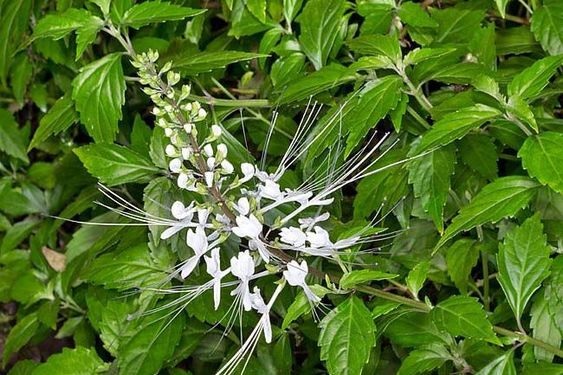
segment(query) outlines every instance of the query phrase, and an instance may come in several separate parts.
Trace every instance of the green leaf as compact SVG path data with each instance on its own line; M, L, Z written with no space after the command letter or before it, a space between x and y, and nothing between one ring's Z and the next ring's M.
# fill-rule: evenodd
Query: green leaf
M158 23L168 21L172 21L181 20L188 17L192 17L203 13L207 10L203 9L193 9L172 4L168 2L150 1L136 4L126 11L121 21L122 25L138 29L143 26L153 23Z
M391 165L395 166L380 171L361 180L357 186L357 193L353 205L355 218L364 218L381 209L381 214L386 214L409 192L407 170L400 162L406 159L406 149L396 148L385 153L376 163L373 167L376 170Z
M476 375L516 375L517 373L514 364L513 357L514 351L510 349L510 351L501 356L497 358L486 366L481 369Z
M525 100L532 98L539 94L549 82L551 77L563 63L563 56L549 56L537 61L531 66L525 69L513 78L507 88L509 96L517 96Z
M142 243L129 249L103 255L93 261L83 275L84 278L94 284L102 285L110 289L118 289L123 290L142 287L156 287L166 280L167 275L165 265L158 263L151 255L148 247L146 243Z
M411 351L405 359L404 359L398 372L399 375L407 375L425 373L441 366L447 361L455 359L448 351L444 345L438 344L434 344L432 345L426 346L416 350Z
M39 126L35 132L28 148L30 150L48 139L49 136L58 134L70 127L73 124L78 121L78 113L75 111L73 102L69 95L65 95L65 96L57 100L51 109L40 120Z
M563 164L563 151L561 147L563 140L563 134L555 132L544 132L536 136L528 137L518 152L518 156L522 159L523 166L531 176L536 178L543 184L547 185L554 190L563 194L563 171L561 167Z
M398 277L398 274L392 274L376 270L362 269L364 270L355 270L344 274L342 278L340 279L339 284L342 288L348 289L360 284L372 281L386 280Z
M24 33L29 23L29 18L33 3L33 0L21 0L17 1L6 1L0 2L0 13L2 21L0 24L0 81L5 87L6 83L6 78L11 65L13 56L20 47Z
M553 318L556 326L558 327L562 336L563 336L563 255L558 255L553 261L551 269L551 275L549 281L546 285L544 295L547 301L550 314Z
M455 148L447 146L415 159L409 165L409 183L413 184L413 188L415 197L420 198L423 209L431 216L439 232L443 232L443 211L451 185L450 180L453 173L456 159L455 154Z
M555 347L560 347L562 336L559 328L550 313L548 304L544 296L540 294L533 304L530 313L531 317L530 326L533 331L532 337ZM552 362L554 355L553 353L534 345L534 355L536 359L541 361Z
M299 42L304 53L313 64L316 70L320 70L325 65L330 54L336 43L345 9L346 2L343 0L310 0L306 4L301 14L298 18L301 28L301 33L299 38Z
M438 27L438 23L431 18L430 16L419 3L415 3L410 1L402 2L398 13L401 20L408 25L416 27L427 28L434 28Z
M406 279L406 284L410 292L418 299L418 293L423 286L426 280L428 272L430 268L430 263L427 261L423 261L425 262L418 263L409 273Z
M210 52L203 52L194 54L182 55L173 59L174 67L178 68L181 72L190 75L195 75L200 73L212 71L214 69L223 68L228 65L239 62L246 61L261 57L266 57L269 55L238 51L212 51Z
M447 249L446 256L447 273L461 293L467 294L468 279L471 273L472 268L476 265L479 257L479 247L475 245L475 241L471 239L460 239Z
M432 45L449 43L452 44L462 44L471 40L475 32L480 29L480 25L484 15L484 10L461 9L452 7L444 9L430 8L432 19L438 23L438 27L436 31L436 35Z
M452 48L417 48L410 51L405 57L403 63L406 65L415 65L421 62L426 61L432 59L436 59L450 54L456 50Z
M393 64L397 64L401 59L401 52L399 42L395 36L383 35L365 35L351 40L348 44L351 49L356 52L363 55L382 55L388 57Z
M27 156L25 142L22 134L17 123L14 119L11 113L4 109L0 109L0 150L29 164L29 160Z
M96 4L100 9L104 15L108 15L110 11L110 8L111 0L90 0L91 2Z
M462 138L459 144L459 154L463 163L484 177L491 180L497 176L498 172L498 167L497 163L498 159L497 149L491 137L480 134L470 134Z
M126 147L113 144L104 144L94 145L95 144L81 147L73 150L82 162L90 174L96 177L102 182L111 186L131 182L147 182L151 180L158 171L148 158Z
M10 331L3 348L2 361L3 359L3 368L8 363L12 355L20 350L23 346L27 344L34 335L39 327L39 323L37 313L32 313L19 320L17 323Z
M449 240L459 233L489 222L495 222L503 218L515 215L516 213L528 203L535 194L537 189L540 185L533 180L526 177L518 176L510 176L497 179L484 187L474 198L469 204L461 209L459 214L455 217L436 246L435 251L445 244Z
M375 334L376 328L370 312L359 298L351 296L328 314L320 323L321 330L318 343L321 348L320 358L326 361L328 371L332 375L344 375L361 374L362 369L369 359L371 349L375 344Z
M487 316L481 304L474 298L463 296L453 296L435 306L432 311L432 318L440 328L445 330L455 336L463 336L467 338L471 338L482 339L495 344L501 343L495 335L491 323L487 320Z
M480 104L476 105L458 110L458 111L448 114L434 124L430 130L423 135L417 150L421 152L451 143L451 142L464 136L472 130L480 126L484 123L498 117L501 113L496 109Z
M540 43L545 51L554 56L563 54L563 2L556 0L545 0L540 8L535 10L531 19L531 29L535 37Z
M118 364L121 374L151 375L157 373L166 361L173 355L175 347L180 341L185 323L184 314L178 314L174 313L169 316L165 315L171 313L170 309L160 312L156 312L147 316L143 319L142 323L131 338L120 347L118 357L119 359Z
M550 249L546 242L546 237L543 232L543 227L538 214L525 221L522 225L511 230L507 233L502 245L499 246L499 252L497 256L498 268L498 280L517 319L519 321L526 306L535 291L540 287L542 282L549 274L550 258Z
M290 324L301 316L311 311L311 303L303 292L300 292L295 298L293 302L289 306L283 320L281 328L285 330L290 326Z
M97 355L93 349L89 349L82 347L78 347L74 349L64 348L62 352L54 355L50 356L46 362L40 365L33 371L33 375L50 375L54 374L61 375L90 375L108 370L109 365L104 363Z
M502 18L505 18L506 14L506 7L509 1L510 0L495 0L495 3L498 9L500 14L501 14Z
M387 113L396 107L401 96L401 88L403 84L402 80L397 76L391 75L369 82L362 90L359 95L359 101L349 118L344 119L346 128L349 132L346 148L345 155L347 157L366 135L371 128L387 115Z
M430 314L417 312L407 312L398 317L393 319L386 327L384 333L386 337L389 337L394 344L404 347L418 347L426 345L439 344L443 344L450 345L453 341L450 335L445 332L438 329L432 320Z
M81 57L86 47L94 41L98 32L104 25L104 21L84 9L68 8L65 12L58 14L50 14L40 19L34 30L33 38L51 38L56 40L64 37L75 30L77 34L77 42L76 61Z
M323 92L355 79L353 72L341 65L336 64L332 64L322 68L318 71L311 74L289 85L283 92L277 101L281 104L284 104L309 98L310 97L318 93Z
M121 53L112 53L82 68L73 81L72 99L76 102L76 108L80 114L80 120L85 125L88 132L98 143L104 142L109 143L113 142L118 129L118 123L122 116L122 106L125 102L125 81L121 64Z

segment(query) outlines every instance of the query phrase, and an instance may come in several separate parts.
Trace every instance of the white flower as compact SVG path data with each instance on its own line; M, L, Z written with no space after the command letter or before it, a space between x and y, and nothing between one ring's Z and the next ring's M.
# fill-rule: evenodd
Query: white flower
M220 268L220 259L219 248L215 248L211 250L211 256L204 256L207 268L207 272L213 279L214 303L214 307L216 311L219 307L221 294L221 279L229 273L229 269L222 271Z
M241 238L257 239L262 232L263 227L261 222L252 214L250 214L249 217L243 216L236 216L236 222L237 226L233 227L232 230L234 234Z
M233 173L234 172L234 168L232 164L227 160L226 159L221 162L221 166L222 168L224 173L229 174Z
M217 157L220 158L224 158L227 156L228 152L227 146L223 143L217 145Z
M178 158L174 158L176 159L172 159L169 163L169 167L170 171L174 173L178 173L181 172L182 166L182 160Z
M285 243L295 247L299 248L304 246L307 239L307 235L300 229L295 227L291 227L287 228L282 228L280 232L280 240Z
M207 167L209 170L213 170L215 166L216 159L213 157L209 157L207 160Z
M191 220L193 216L194 211L193 202L187 208L182 202L178 201L176 201L172 204L171 209L171 213L175 218L180 220L185 219Z
M268 179L266 180L265 181L263 186L262 184L259 188L260 195L265 198L273 200L279 200L283 198L284 194L281 192L279 184L278 184L272 180Z
M264 336L266 343L271 343L272 339L272 330L271 323L269 317L269 308L264 301L260 293L260 289L258 287L254 287L254 293L250 293L250 297L252 308L262 315L261 319L263 326L263 330Z
M248 215L248 214L250 210L250 205L248 200L246 197L242 197L241 199L240 197L235 208L240 214L244 216Z
M177 155L178 153L176 149L173 145L170 144L166 146L165 151L166 155L172 157L178 156Z
M191 229L188 230L186 240L187 245L195 252L194 256L185 261L181 268L181 277L185 279L187 277L191 274L199 262L201 258L208 250L208 244L207 237L204 230L202 226L197 226L195 232Z
M242 183L249 181L254 175L255 169L253 165L249 163L242 163L241 166L241 170L243 174L243 178L239 180L241 184Z
M217 138L221 136L222 132L222 130L220 126L215 124L211 126L211 132L213 136L213 137Z
M182 157L184 160L188 160L190 157L192 153L192 149L189 147L183 147L181 150Z
M319 226L315 226L313 231L307 232L307 240L311 246L316 248L331 247L334 245L330 240L328 232Z
M206 144L203 148L203 150L204 154L208 157L212 157L213 155L213 149L211 144Z
M308 274L308 266L305 260L300 264L293 260L287 264L287 269L283 273L284 276L289 285L294 286L298 286L302 288L305 294L309 301L316 304L316 303L320 302L321 299L313 293L309 286L305 283L305 278Z
M254 274L255 266L253 258L250 256L249 251L239 252L238 257L234 257L230 259L231 269L231 273L240 280L240 284L231 293L231 295L239 295L241 299L245 311L250 311L251 307L251 303L249 287L249 281Z
M330 213L326 212L321 215L313 218L306 218L298 219L299 224L301 229L305 229L313 227L316 223L320 222L325 221L330 217Z
M192 203L186 208L182 202L177 201L173 203L171 209L171 213L173 217L179 220L178 222L173 224L168 228L161 233L160 238L164 240L169 238L177 233L181 230L191 225L193 216L195 210Z
M204 176L207 187L211 187L213 186L214 178L214 173L210 171L208 171L204 173Z

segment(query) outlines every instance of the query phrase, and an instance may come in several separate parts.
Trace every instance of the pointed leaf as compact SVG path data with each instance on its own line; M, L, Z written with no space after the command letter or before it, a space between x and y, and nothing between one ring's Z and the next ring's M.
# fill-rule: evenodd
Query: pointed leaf
M96 177L102 182L111 186L131 182L148 182L158 171L148 158L126 147L112 144L103 144L97 145L94 144L74 149L74 151L89 172Z
M82 347L78 347L74 349L64 348L62 352L49 357L47 361L33 370L33 375L50 375L54 374L61 375L90 375L103 372L109 368L109 365L104 363L97 355L94 349L89 349Z
M121 21L122 25L131 27L137 29L148 24L169 21L181 20L188 17L192 17L203 13L207 10L203 9L193 9L172 4L168 2L151 1L140 3L135 5L126 11Z
M27 344L34 335L39 327L39 322L37 313L32 313L19 320L15 326L11 329L9 334L6 339L3 349L2 357L3 367L8 363L12 355L20 350L23 346Z
M237 62L247 61L255 58L266 57L269 55L238 51L212 51L210 52L191 53L188 55L181 55L173 57L173 65L183 73L189 75L193 75L218 69Z
M514 350L510 350L509 352L497 358L481 369L476 375L517 375L513 359Z
M343 288L347 289L359 284L365 283L371 281L385 280L395 278L399 275L395 274L392 274L376 270L362 269L364 270L355 270L350 272L343 275L338 284Z
M345 118L345 126L349 132L345 154L347 157L359 143L367 134L369 130L373 127L393 109L396 107L401 95L402 80L397 76L391 75L368 83L361 91L359 101L355 109L349 118Z
M487 320L487 316L481 304L474 298L463 296L453 296L435 306L432 312L432 316L438 327L445 330L455 336L463 336L469 338L483 339L492 343L496 344L500 343L498 339L494 334L492 324Z
M23 135L20 131L18 124L10 112L4 109L0 109L0 151L4 152L27 163L29 162L26 151L26 147Z
M343 66L336 64L331 64L289 85L283 92L278 101L280 104L284 103L288 103L301 100L306 99L320 92L323 92L355 79L353 72Z
M545 0L540 8L535 10L531 19L531 29L535 37L541 44L544 50L548 52L551 55L559 55L563 54L563 2L556 0Z
M449 193L451 176L454 172L455 162L455 148L447 146L429 153L412 161L409 165L409 183L413 184L413 188L415 197L420 198L423 209L428 212L437 227L438 231L443 232L443 210Z
M522 176L511 176L500 178L485 186L473 199L469 204L461 209L459 214L455 217L436 246L434 252L457 234L483 224L491 222L495 222L503 218L515 215L520 209L527 205L540 185L533 180Z
M122 106L125 101L125 81L121 64L121 53L112 53L82 68L73 81L72 97L76 104L76 108L80 114L80 120L85 125L88 132L96 142L113 142L118 129L118 123L122 116Z
M455 359L448 351L444 345L438 344L434 344L432 345L426 346L416 350L411 351L405 359L404 359L398 372L399 375L411 375L428 372L439 367L447 361Z
M347 375L360 374L364 365L368 362L371 349L375 344L375 334L376 328L370 312L361 300L352 295L327 315L320 323L321 331L318 342L321 349L321 359L326 361L328 371L332 375Z
M514 228L506 234L503 244L499 246L499 252L497 256L498 268L498 280L517 319L520 319L527 304L535 291L540 287L542 282L549 274L550 258L550 249L546 242L546 237L543 232L543 227L538 214L526 220L520 227Z
M78 113L75 111L73 102L69 95L65 95L65 96L57 100L53 106L41 119L39 125L33 137L28 149L32 149L46 140L49 136L58 134L68 128L73 124L78 121Z
M480 126L484 123L498 117L501 113L496 109L481 104L477 104L473 106L461 109L453 113L448 114L434 124L430 130L424 134L418 147L418 152L422 152L436 147L445 145L464 136L472 130Z
M513 78L513 79L508 86L508 96L517 96L525 100L532 98L539 94L548 83L551 77L563 63L563 56L550 56L537 61L531 66L525 69Z
M310 0L306 4L301 14L298 18L301 28L301 33L299 38L299 42L304 53L313 64L316 70L320 69L325 65L338 37L340 26L345 9L346 2L343 0Z
M563 194L563 150L561 146L563 143L563 134L555 132L544 132L536 136L528 137L518 152L518 156L522 159L523 167L529 172L530 176L534 177L554 190Z

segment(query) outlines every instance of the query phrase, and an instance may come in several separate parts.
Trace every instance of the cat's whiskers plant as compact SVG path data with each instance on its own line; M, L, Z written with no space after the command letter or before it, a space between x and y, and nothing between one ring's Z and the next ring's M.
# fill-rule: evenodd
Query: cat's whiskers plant
M330 289L332 283L324 273L310 267L307 259L324 258L343 265L341 256L358 255L375 250L360 250L359 246L393 236L373 231L374 221L346 237L333 241L323 225L331 215L322 209L333 202L331 195L347 184L374 173L374 166L387 151L377 153L388 137L384 135L371 147L370 142L338 167L338 161L344 159L341 147L331 150L327 171L315 170L297 189L281 188L280 181L286 172L305 155L313 143L323 135L324 129L310 137L310 131L321 110L321 106L314 102L303 117L289 146L272 174L265 171L267 147L258 166L250 163L235 165L229 160L229 148L221 142L223 129L218 125L213 125L207 130L199 126L207 117L207 111L196 101L190 101L190 86L184 85L178 90L180 75L172 70L170 61L157 70L158 52L150 52L132 56L132 64L137 68L140 82L154 104L155 124L162 128L169 142L165 147L165 153L169 158L169 171L174 176L178 187L201 196L200 202L174 202L169 208L172 219L155 216L143 211L103 186L99 190L121 209L100 203L104 207L136 222L131 224L167 227L160 235L161 241L182 234L193 255L177 264L160 286L142 289L156 294L180 296L160 306L136 314L145 315L171 309L165 317L174 318L188 305L207 291L212 291L214 309L221 306L221 290L227 288L234 300L223 317L226 336L238 320L242 329L242 314L253 310L261 316L257 325L235 355L219 370L219 374L231 374L244 362L243 369L261 336L270 343L273 335L270 320L271 309L285 285L301 289L311 305L315 320L319 319L317 309L324 309L321 298L306 281L310 275L327 280ZM167 287L168 283L174 279L187 281L200 265L205 265L209 281L191 286ZM265 301L256 285L256 279L278 275L277 287L269 300ZM229 259L227 267L220 265L228 252L221 250L228 238L238 242L240 251ZM266 146L274 131L276 114L266 139ZM340 121L340 113L336 112L329 121ZM281 217L278 207L288 208Z

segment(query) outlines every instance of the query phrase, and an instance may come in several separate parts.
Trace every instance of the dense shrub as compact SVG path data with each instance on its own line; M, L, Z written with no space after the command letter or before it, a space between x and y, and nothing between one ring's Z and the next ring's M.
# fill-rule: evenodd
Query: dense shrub
M563 311L563 126L560 101L563 58L563 2L556 0L397 1L391 0L173 0L169 2L121 0L0 0L0 279L2 367L9 374L208 374L212 373L301 374L387 374L398 373L561 374Z

